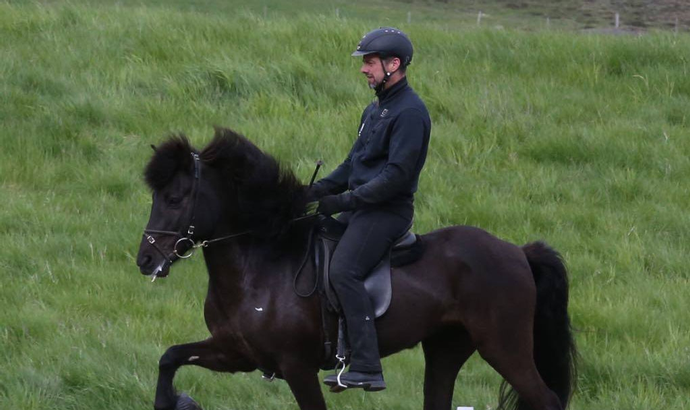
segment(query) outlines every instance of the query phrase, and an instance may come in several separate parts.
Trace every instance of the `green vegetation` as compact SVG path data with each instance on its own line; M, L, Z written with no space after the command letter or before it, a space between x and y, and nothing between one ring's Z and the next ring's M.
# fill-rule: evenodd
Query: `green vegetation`
M481 25L486 27L537 30L548 28L557 30L590 29L609 29L613 27L616 13L620 16L620 32L638 32L647 30L664 29L687 31L690 27L690 9L684 4L684 0L373 0L254 0L250 2L242 0L71 0L69 4L103 8L120 7L144 7L148 9L174 9L179 11L231 16L240 13L253 13L265 17L286 16L293 17L304 13L324 15L369 22L375 25L399 25L408 21L455 28L477 24L478 14L482 12ZM54 0L4 0L10 4L20 5L33 4L52 5L58 3Z
M176 265L169 279L150 284L138 272L134 260L151 199L140 177L152 143L158 143L171 131L185 131L199 148L211 138L213 123L234 128L283 161L306 181L317 158L325 159L329 171L343 158L354 137L360 112L372 97L349 54L357 39L375 24L372 20L293 12L284 14L245 9L237 12L208 2L203 12L160 6L30 3L0 1L0 236L0 407L4 409L116 409L150 408L153 397L158 358L168 345L205 338L202 308L206 282L201 258ZM582 355L578 390L572 408L580 410L690 408L689 272L690 81L687 52L690 36L659 33L641 37L588 36L562 32L477 29L475 25L423 23L400 24L414 39L417 51L409 82L426 101L434 121L431 149L417 201L416 232L425 232L451 224L474 224L517 244L543 238L563 253L571 273L571 310ZM208 409L296 409L285 383L262 384L258 374L223 375L187 367L180 372L176 383ZM331 407L342 409L421 409L423 358L418 348L384 360L389 390L374 395L355 392L326 396ZM458 379L454 405L495 408L499 377L476 356L465 366Z

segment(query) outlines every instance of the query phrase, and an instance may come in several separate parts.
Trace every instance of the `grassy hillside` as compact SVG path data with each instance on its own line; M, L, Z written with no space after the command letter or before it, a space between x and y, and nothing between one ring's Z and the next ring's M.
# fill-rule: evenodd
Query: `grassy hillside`
M349 52L372 21L304 13L285 15L220 8L214 13L157 7L12 2L0 2L0 198L0 361L0 407L10 409L126 409L151 407L158 359L168 345L205 338L201 309L206 282L201 258L177 265L169 278L149 285L133 263L151 199L140 176L150 153L149 144L159 142L171 131L185 131L199 148L211 138L213 123L239 130L306 180L317 157L326 160L327 172L341 161L353 140L360 111L372 98ZM690 88L687 35L658 34L636 38L585 36L556 32L500 31L413 21L403 25L415 42L418 54L410 71L410 83L427 102L434 124L430 152L417 201L416 232L425 232L451 224L475 224L517 244L543 238L564 254L571 273L571 312L582 357L574 410L690 408L689 262ZM257 374L227 376L198 369L182 369L176 382L209 409L296 409L285 383L264 384ZM375 395L352 392L326 398L333 409L421 409L423 361L419 348L384 360L389 390ZM453 404L495 409L499 377L476 356L460 373Z
M684 0L396 0L254 0L250 2L243 0L122 0L70 0L70 4L94 7L131 7L162 8L203 13L229 15L250 12L260 15L291 17L305 13L326 15L348 20L367 21L375 25L400 25L408 22L423 23L452 28L477 25L478 13L482 13L480 24L486 27L534 30L583 30L609 29L614 26L616 12L620 17L621 32L641 32L660 29L686 31L690 30L690 9ZM8 0L12 4L37 4L52 5L62 3L54 0Z

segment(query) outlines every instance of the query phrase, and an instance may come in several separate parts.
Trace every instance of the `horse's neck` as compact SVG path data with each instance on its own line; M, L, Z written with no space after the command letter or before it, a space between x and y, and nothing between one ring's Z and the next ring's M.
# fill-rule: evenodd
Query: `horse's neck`
M256 256L250 252L246 252L246 246L233 241L223 244L212 245L204 250L204 257L211 285L222 286L225 292L237 293L241 294L243 290L243 286L247 283L247 278L252 276L256 268Z
M210 290L221 293L234 300L238 301L251 292L283 292L292 282L293 271L299 267L297 261L303 258L306 251L308 235L308 229L292 235L289 249L278 249L279 243L272 247L251 238L247 238L222 244L213 245L203 250L209 276L209 286L219 288Z

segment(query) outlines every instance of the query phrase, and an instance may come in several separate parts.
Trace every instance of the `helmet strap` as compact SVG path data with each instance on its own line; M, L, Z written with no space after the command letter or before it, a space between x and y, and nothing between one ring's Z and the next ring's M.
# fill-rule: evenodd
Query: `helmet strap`
M382 80L374 89L376 93L377 94L381 92L383 90L386 83L389 79L397 70L393 72L391 72L387 71L385 66L383 62L384 58L380 58L380 62L382 69L384 73L384 76Z

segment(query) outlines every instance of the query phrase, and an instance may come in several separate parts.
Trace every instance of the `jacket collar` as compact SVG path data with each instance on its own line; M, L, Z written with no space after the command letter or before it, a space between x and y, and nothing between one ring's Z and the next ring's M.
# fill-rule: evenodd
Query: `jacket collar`
M393 98L394 96L398 94L404 89L408 87L407 77L403 77L403 78L389 88L383 90L377 94L378 99L380 104Z

